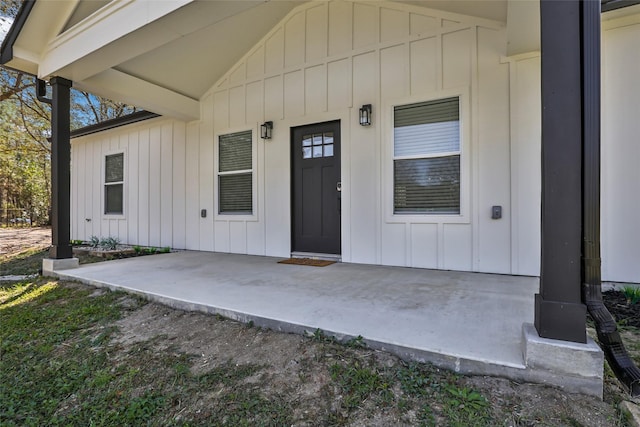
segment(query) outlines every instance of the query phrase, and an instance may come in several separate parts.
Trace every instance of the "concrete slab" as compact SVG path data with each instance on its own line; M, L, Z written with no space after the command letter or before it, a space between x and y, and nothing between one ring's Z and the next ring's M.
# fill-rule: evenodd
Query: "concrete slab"
M234 319L278 330L298 333L311 332L320 329L339 338L362 336L370 347L391 351L407 359L432 362L442 367L465 373L505 376L519 380L529 380L532 376L523 359L522 348L522 324L533 322L534 296L539 287L537 278L339 263L322 268L305 266L278 264L280 258L186 251L84 265L77 269L53 272L59 277L81 281L88 284L131 291L177 308L215 313Z
M77 258L59 259L43 258L42 271L44 276L52 276L55 271L79 268L79 259Z
M540 337L533 324L525 323L523 327L523 350L524 362L528 369L542 373L548 372L550 376L564 378L563 383L565 387L570 383L574 387L579 387L582 393L596 396L602 398L604 373L604 353L592 339L588 337L586 344L568 342L544 338Z

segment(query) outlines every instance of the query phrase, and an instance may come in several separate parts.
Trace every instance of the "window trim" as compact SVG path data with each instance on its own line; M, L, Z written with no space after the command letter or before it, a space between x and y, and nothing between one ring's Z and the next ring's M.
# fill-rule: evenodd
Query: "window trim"
M439 91L419 96L413 96L390 100L384 104L383 131L383 152L384 170L383 174L385 223L421 223L425 224L444 223L470 223L470 212L471 167L470 156L471 134L471 119L469 93L469 87L464 87ZM403 105L440 100L457 96L459 100L460 158L460 214L424 213L394 213L394 162L396 158L394 154L394 108ZM458 155L457 150L456 152L406 156L400 156L401 159L412 159L438 157L443 157L447 155Z
M246 126L238 128L223 129L214 134L214 148L213 152L214 158L214 198L213 196L214 220L233 220L258 221L257 175L258 171L257 162L257 137L259 130L258 124L252 128ZM251 173L252 177L252 214L242 212L236 213L231 212L225 213L220 213L219 199L220 195L219 184L219 177L226 175L235 175L245 173ZM220 172L219 157L219 140L220 136L244 132L251 131L251 141L252 145L251 150L252 160L251 158L252 169L238 170L234 171Z
M107 150L102 153L101 175L101 211L103 219L126 219L127 199L127 188L126 183L127 181L128 157L126 148L118 148L120 149ZM122 184L123 191L122 194L122 213L106 213L106 185L120 184ZM118 154L123 154L123 180L119 182L106 183L106 160L107 156L115 155Z

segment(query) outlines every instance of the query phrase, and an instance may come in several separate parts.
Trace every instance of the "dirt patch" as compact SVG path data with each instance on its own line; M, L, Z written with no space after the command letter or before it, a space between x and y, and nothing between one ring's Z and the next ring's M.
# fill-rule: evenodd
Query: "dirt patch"
M624 293L620 291L608 291L603 293L603 301L608 310L613 316L619 325L624 326L631 326L636 328L640 328L640 303L631 304L627 299Z
M347 347L333 343L329 337L317 339L256 328L214 316L177 310L150 302L116 323L119 330L115 343L127 348L144 343L153 343L153 352L176 352L190 354L190 371L195 375L204 375L215 369L223 369L227 366L261 365L260 372L243 380L249 387L260 390L263 394L277 396L290 404L293 411L293 426L336 424L358 426L419 425L448 425L450 420L436 414L447 410L446 404L434 398L430 404L434 415L429 424L422 417L423 403L400 390L397 384L391 391L400 397L400 404L390 404L380 397L366 399L356 408L348 409L345 403L346 391L336 386L335 366L357 366L390 378L406 366L400 359L389 354L364 348ZM623 425L616 408L621 392L614 384L607 384L604 402L590 397L565 393L560 390L535 384L520 384L506 379L478 376L458 377L433 367L429 377L433 384L422 384L428 393L447 395L447 388L454 384L460 389L477 390L489 401L493 421L487 425L532 426L607 426ZM192 396L194 408L206 409L207 393L198 397ZM185 404L189 397L184 395Z
M51 245L51 229L47 227L36 227L32 228L0 228L0 254L7 253L14 253L29 248L45 248Z

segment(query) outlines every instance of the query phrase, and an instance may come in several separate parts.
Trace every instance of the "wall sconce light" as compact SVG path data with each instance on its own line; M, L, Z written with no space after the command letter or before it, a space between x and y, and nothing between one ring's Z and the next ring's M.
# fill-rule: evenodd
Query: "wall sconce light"
M370 126L371 124L372 106L371 104L364 104L359 110L359 124L362 126Z
M265 122L260 126L261 130L261 138L264 139L271 139L272 137L273 122L272 121L269 121Z

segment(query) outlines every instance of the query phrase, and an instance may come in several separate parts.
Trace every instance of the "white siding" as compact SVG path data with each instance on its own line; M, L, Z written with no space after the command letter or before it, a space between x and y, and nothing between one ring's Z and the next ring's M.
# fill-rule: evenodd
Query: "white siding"
M233 129L246 128L256 129L266 119L274 122L274 138L267 142L258 139L258 202L255 219L245 220L216 216L214 229L200 229L200 249L285 256L290 254L290 127L330 120L341 120L342 138L342 259L352 262L511 273L509 155L509 67L499 61L506 48L505 32L501 25L462 16L455 20L445 20L437 11L393 3L328 2L306 4L295 9L217 83L203 100L202 128L207 129L207 135L201 135L201 148L210 147L214 135ZM465 120L471 133L466 153L467 177L465 203L470 211L461 221L425 216L390 220L385 213L392 202L386 189L391 178L385 171L391 161L388 153L391 141L386 137L391 118L389 103L402 98L432 97L449 88L468 93L469 105ZM211 157L206 155L206 166L200 152L200 197L212 198L211 186L203 188L213 180ZM373 125L365 129L357 124L358 107L368 103L373 104ZM490 220L491 205L503 205L505 217L500 220ZM213 247L205 248L203 241L212 242Z
M396 3L336 2L304 4L295 9L201 98L201 121L189 123L160 118L73 140L72 149L72 239L115 236L125 243L288 257L291 249L290 127L341 119L342 147L342 259L350 262L531 275L540 274L540 60L538 52L503 59L506 49L504 26L466 16L440 15L437 11ZM640 51L636 48L640 35L639 17L606 22L603 28L602 225L603 280L640 282L640 222L636 220L640 207L640 145L636 143L640 128L637 101L640 97ZM465 112L461 118L467 131L463 154L463 215L457 218L391 215L391 103L401 99L431 98L449 89L465 94ZM240 129L257 131L264 120L274 121L273 140L257 140L255 154L256 198L253 217L243 218L215 215L215 135ZM104 218L102 176L105 152L125 151L125 214L121 217ZM373 103L373 126L358 126L358 107ZM492 205L503 206L503 219L490 219Z
M194 176L186 174L193 169L198 172L197 164L193 167L194 156L190 148L198 144L197 138L188 138L186 123L167 119L154 119L124 127L75 139L72 143L72 219L71 239L89 240L91 236L119 238L123 243L180 248L187 248L187 224L198 224L199 212L198 205L193 202L193 186L187 179ZM125 157L124 215L115 217L103 215L103 165L105 155L115 151L124 151ZM200 232L190 230L193 236Z
M603 23L602 68L601 192L601 248L603 281L640 283L640 223L637 216L640 211L640 145L637 138L640 133L640 118L637 101L640 97L640 51L637 47L640 40L640 15ZM512 242L511 240L513 274L540 275L540 198L541 188L540 151L541 147L540 60L538 53L519 55L511 59L511 134Z
M537 53L514 60L511 64L511 180L511 216L512 238L511 242L512 260L512 272L516 274L538 276L540 271L541 179L541 119L540 58Z
M603 272L603 279L611 281L640 283L640 143L638 137L640 133L640 109L638 105L640 94L640 15L636 15L634 25L627 25L623 22L609 24L603 32L602 137L602 205L601 216Z

